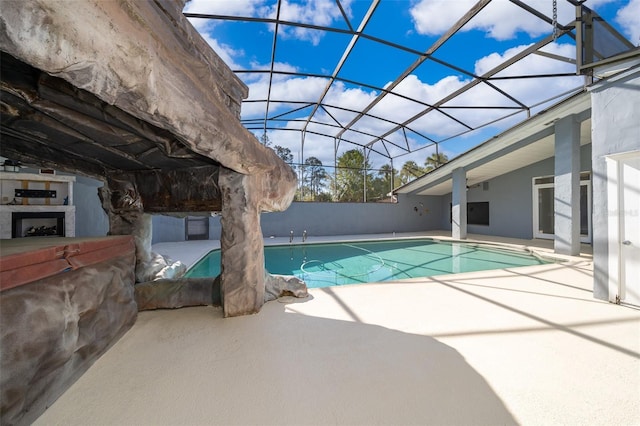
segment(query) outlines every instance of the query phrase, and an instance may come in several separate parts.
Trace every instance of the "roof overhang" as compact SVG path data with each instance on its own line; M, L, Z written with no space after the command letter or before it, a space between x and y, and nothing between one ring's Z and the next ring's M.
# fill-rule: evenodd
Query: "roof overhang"
M425 195L444 195L452 192L452 171L462 167L466 172L468 187L554 156L554 123L565 116L575 115L580 123L580 144L585 145L591 143L591 102L589 93L585 90L545 110L455 158L442 166L407 184L396 189L393 193L400 194Z

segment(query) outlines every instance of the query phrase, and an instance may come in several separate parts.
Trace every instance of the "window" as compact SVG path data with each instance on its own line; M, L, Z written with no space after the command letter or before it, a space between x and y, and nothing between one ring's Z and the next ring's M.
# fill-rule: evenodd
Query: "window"
M489 202L473 202L467 204L467 224L472 225L489 225Z
M467 205L467 225L489 225L489 202L468 202ZM450 224L452 221L452 205L450 202Z

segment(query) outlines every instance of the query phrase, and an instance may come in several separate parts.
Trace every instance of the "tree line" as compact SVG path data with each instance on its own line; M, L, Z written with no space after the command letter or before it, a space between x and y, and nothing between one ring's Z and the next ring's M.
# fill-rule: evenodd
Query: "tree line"
M337 158L336 170L331 173L327 172L327 168L334 169L325 165L316 157L309 157L302 163L293 163L293 155L290 149L278 145L272 146L267 138L263 136L260 141L275 151L278 156L298 173L300 184L295 197L296 201L372 202L377 201L389 201L391 191L436 168L448 161L448 157L442 153L435 153L426 158L422 166L411 160L404 163L400 169L392 168L390 164L384 164L375 170L359 149L353 149L345 152Z

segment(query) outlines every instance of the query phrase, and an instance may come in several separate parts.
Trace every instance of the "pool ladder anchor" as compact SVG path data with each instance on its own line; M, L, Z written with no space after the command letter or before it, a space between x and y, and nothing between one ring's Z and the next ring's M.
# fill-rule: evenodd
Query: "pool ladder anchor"
M307 238L307 230L304 230L302 234L302 242L305 242Z
M291 229L290 234L289 243L291 244L293 242L294 236L294 231L292 230Z

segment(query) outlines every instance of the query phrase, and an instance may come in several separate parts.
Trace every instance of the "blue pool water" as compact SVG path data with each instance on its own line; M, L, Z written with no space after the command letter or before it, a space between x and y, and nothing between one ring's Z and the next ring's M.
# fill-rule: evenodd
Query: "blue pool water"
M339 285L425 277L437 275L545 264L550 262L537 258L529 253L476 245L469 243L443 242L426 239L417 240L398 240L275 246L265 247L265 267L272 274L294 275L305 281L310 289ZM186 277L216 277L220 272L220 250L213 250L187 272Z

